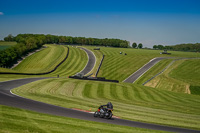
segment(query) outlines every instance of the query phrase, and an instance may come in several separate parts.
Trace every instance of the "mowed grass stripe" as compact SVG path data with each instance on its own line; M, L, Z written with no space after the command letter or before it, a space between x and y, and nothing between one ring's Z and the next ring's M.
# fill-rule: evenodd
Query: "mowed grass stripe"
M128 74L126 73L130 73L129 75L138 69L148 61L151 58L144 58L144 56L140 56L138 57L143 59L141 60L139 60L137 55L137 58L135 57L126 56L115 52L115 54L111 54L114 52L110 51L110 54L109 52L105 52L105 54L109 54L107 55L105 56L105 60L106 60L102 66L102 73L101 71L102 76L108 77L110 79L120 79L120 81L121 81L126 78L127 78Z
M200 67L199 59L187 59L185 60L180 60L176 61L167 69L162 74L158 76L154 79L146 84L146 86L148 86L164 90L179 92L186 93L190 93L190 86L200 86L199 79L200 81L200 75L199 77L200 71L198 71ZM159 67L158 65L151 69L155 70L154 71L158 69L159 71ZM141 83L141 82L144 78L147 75L144 75L142 80L141 78L137 83ZM148 71L147 74L149 74ZM162 65L161 63L160 65Z
M108 83L92 81L86 81L70 79L55 79L53 80L46 80L45 83L53 82L55 89L50 91L46 90L42 91L39 91L39 93L29 94L29 98L33 97L42 101L46 101L53 104L65 107L86 109L87 110L91 108L93 112L97 109L100 104L105 104L110 101L114 104L114 114L123 118L132 120L143 121L172 125L179 125L185 127L197 128L199 129L198 125L200 124L199 110L200 108L199 104L200 98L193 96L184 94L174 93L156 89L152 89L148 87L142 86L135 84L129 84L121 83L117 84L113 83ZM132 56L138 57L138 60L142 59L148 53L153 53L152 57L156 54L151 51L144 51L147 53L140 53L140 51L130 49L126 51L130 56L122 56L121 60L125 60L129 58L127 61L133 61L136 59L132 60ZM113 48L107 49L105 48L108 54L115 56L115 54L119 54L118 51L112 52ZM136 68L146 62L141 61L134 67ZM130 93L130 99L126 97L126 91ZM44 84L40 84L40 90L47 85ZM121 75L122 71L113 71L117 74ZM125 69L127 70L130 68L126 66ZM122 89L126 88L125 93ZM25 88L29 88L29 86L25 86ZM178 118L175 122L174 118ZM126 64L123 61L119 62ZM191 120L187 121L188 117ZM107 72L113 72L112 70ZM30 83L33 84L38 84L36 83ZM165 117L162 116L165 115Z
M71 73L75 70L74 69L80 70L80 66L82 65L78 64L81 62L81 58L80 51L77 49L73 48L73 52L70 54L72 55L71 58L73 59L70 59L74 61L69 63L71 64L69 65L67 73Z
M142 133L155 132L159 132L161 131L156 131L144 129L136 128L129 127L116 125L101 123L70 118L64 117L56 116L29 111L1 105L0 107L1 119L1 132L18 132L22 133L33 132L58 132L65 133L66 131L75 132L83 132L87 133L94 132L108 132L112 133L117 132L135 132Z
M84 82L77 82L76 88L75 88L73 92L73 96L76 97L83 98L83 97L82 93L85 87L86 83Z
M194 97L186 94L175 96L178 95L171 92L163 91L156 91L150 88L142 87L137 86L132 84L118 83L106 83L94 81L86 81L70 79L45 79L47 80L39 81L13 90L22 89L24 91L17 91L16 93L22 92L22 96L53 104L60 106L72 108L79 108L87 110L92 109L94 112L100 104L105 104L110 101L114 104L114 114L123 118L133 120L143 121L155 123L160 123L170 125L176 125L186 127L198 128L197 124L200 124L199 110L200 108L197 104L192 102L194 101L200 101L200 97ZM173 97L177 99L175 100L171 100ZM34 85L38 85L39 89L35 89L38 87ZM127 92L130 93L127 98ZM174 118L178 118L175 122ZM189 99L193 99L190 102ZM188 116L190 119L188 122ZM29 90L34 89L34 91ZM182 101L177 101L179 99Z
M48 47L44 49L43 50L36 53L28 57L22 61L19 65L14 68L14 70L25 73L38 73L50 71L54 69L56 65L57 65L66 57L67 53L67 47L54 45L45 45Z
M63 75L67 76L70 72L71 71L69 70L74 71L72 70L71 69L73 65L74 62L75 64L75 60L73 60L77 58L74 58L75 53L74 49L70 47L70 49L69 53L68 58L58 69L58 70L51 74L54 75L58 75L63 76Z
M100 98L105 98L104 93L104 84L103 83L99 83L97 89L97 97Z
M158 50L150 50L134 49L114 48L109 48L101 47L101 50L102 52L105 56L105 58L99 73L100 78L101 77L105 77L108 79L116 79L120 81L122 81L125 79L140 68L152 59L156 57L165 57L166 55L162 55L158 53L162 52ZM172 55L168 55L166 56L169 57L200 57L200 55L195 54L197 53L187 52L188 53L183 52L169 51L173 54ZM161 68L169 63L169 59L165 64L161 63L162 66L159 68ZM120 54L120 52L123 52L123 54ZM124 53L127 53L127 55L124 55ZM144 79L142 80L145 80L144 82L147 80Z
M79 72L84 68L86 64L88 59L87 58L86 53L78 48L73 47L69 46L69 55L66 61L60 66L59 66L57 70L48 76L54 75L52 76L54 76L58 75L63 77L67 77L75 74Z

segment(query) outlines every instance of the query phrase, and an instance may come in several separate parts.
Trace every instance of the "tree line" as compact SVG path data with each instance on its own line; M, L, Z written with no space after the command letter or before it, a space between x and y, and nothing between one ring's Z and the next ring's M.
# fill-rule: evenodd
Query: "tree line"
M21 35L14 37L10 35L7 36L9 37L5 37L4 40L5 41L17 41L17 44L9 48L0 51L0 67L9 67L19 59L23 56L27 54L29 52L39 48L42 47L43 44L45 44L45 38L42 36L33 35L29 36L23 37L23 35Z
M162 50L166 49L167 50L181 51L196 52L200 52L200 43L194 43L196 44L188 43L186 44L179 44L171 46L156 45L153 46L153 49L157 49Z
M139 49L143 48L143 44L141 43L138 44L135 42L132 43L132 48L141 48Z
M37 39L41 40L48 44L61 44L59 43L66 44L71 44L88 45L92 45L105 46L118 47L122 47L126 48L129 47L129 42L125 40L115 39L110 39L106 38L102 39L94 38L76 37L66 36L59 36L53 35L47 34L49 35L37 34L19 34L15 37L11 36L13 35L9 35L3 39L6 41L10 41L23 42L24 44L24 39L26 39L30 37L37 37Z
M59 36L53 35L47 34L49 35L39 34L19 34L16 36L12 36L10 33L8 36L4 38L4 41L15 41L18 43L17 44L7 49L3 50L0 51L0 67L9 67L18 59L29 52L39 48L43 46L41 45L48 44L71 44L86 45L101 46L120 47L126 48L129 47L129 42L125 40L115 39L110 39L106 38L102 39L94 38L76 37L66 36Z

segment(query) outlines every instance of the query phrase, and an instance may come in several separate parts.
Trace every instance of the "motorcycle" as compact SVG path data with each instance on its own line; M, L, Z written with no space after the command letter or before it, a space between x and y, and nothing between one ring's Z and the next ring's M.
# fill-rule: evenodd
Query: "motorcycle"
M94 113L94 117L98 117L103 118L111 119L113 114L112 113L113 109L101 108L102 109L97 109L99 110Z

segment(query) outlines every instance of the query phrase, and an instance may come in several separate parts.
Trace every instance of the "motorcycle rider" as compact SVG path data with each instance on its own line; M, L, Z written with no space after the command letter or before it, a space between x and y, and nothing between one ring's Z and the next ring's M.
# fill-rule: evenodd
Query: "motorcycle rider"
M109 102L105 105L103 105L99 106L98 110L94 113L94 117L98 117L99 116L101 118L105 118L103 117L110 119L111 119L113 114L112 115L113 107L113 106L111 102Z
M101 105L100 107L102 107L106 106L107 108L105 109L109 110L113 110L113 106L111 102L109 102L105 105Z

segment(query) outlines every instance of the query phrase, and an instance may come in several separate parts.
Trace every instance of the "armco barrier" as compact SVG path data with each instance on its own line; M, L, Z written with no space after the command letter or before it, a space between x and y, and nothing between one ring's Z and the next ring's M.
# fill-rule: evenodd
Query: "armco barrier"
M103 55L102 59L99 66L95 75L96 78L97 76L101 66L104 59L104 56L106 55Z
M17 73L13 72L0 72L0 74L10 74L23 75L43 75L51 73L55 71L68 57L69 53L69 47L67 46L68 49L66 57L52 70L47 72L41 73L19 73L15 72Z
M119 83L119 81L117 80L110 80L106 79L103 77L83 77L83 78L75 76L69 76L69 78L79 79L84 80L89 80L98 81L111 82Z

